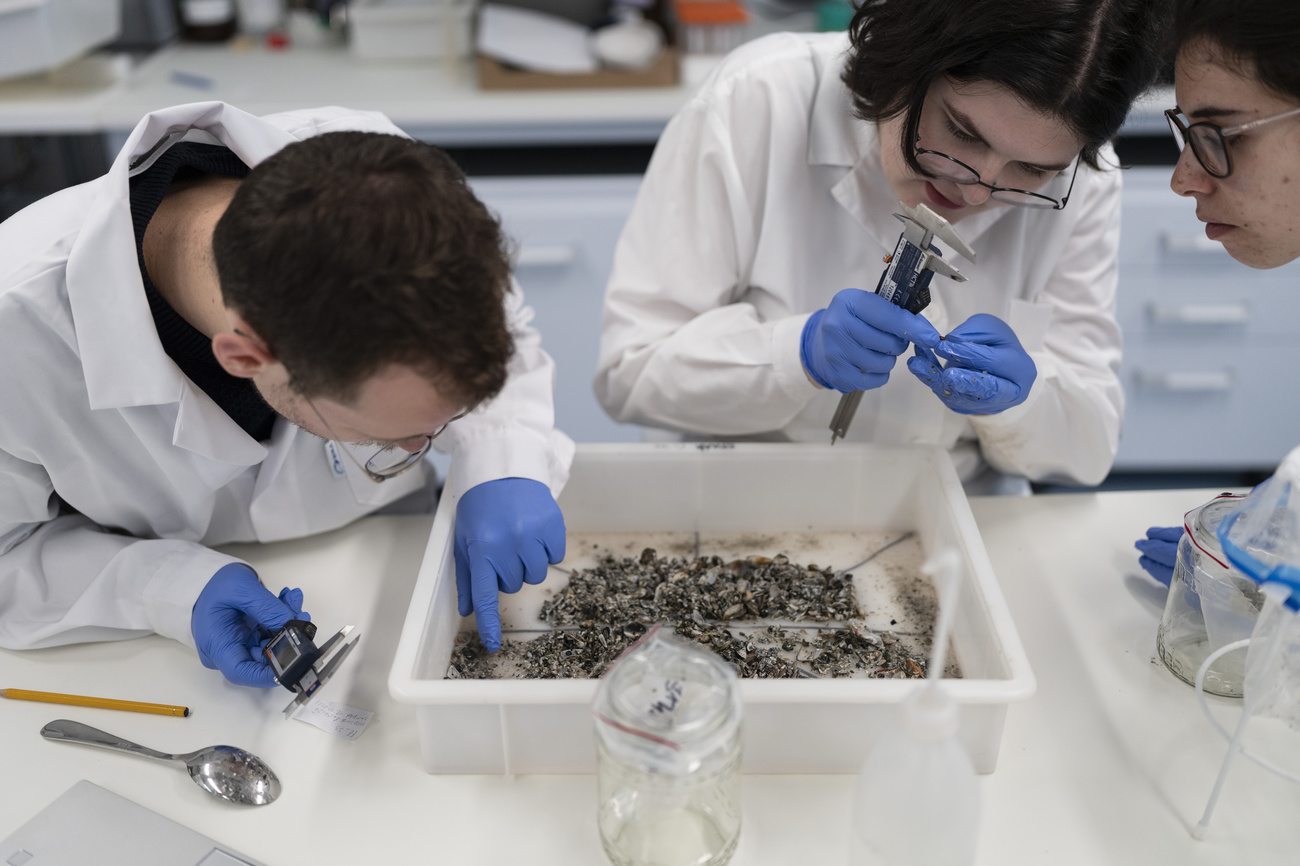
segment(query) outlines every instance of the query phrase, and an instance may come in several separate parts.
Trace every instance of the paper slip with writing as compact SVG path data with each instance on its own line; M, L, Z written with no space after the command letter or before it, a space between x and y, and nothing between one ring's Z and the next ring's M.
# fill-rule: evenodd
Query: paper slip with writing
M299 709L292 718L315 726L327 732L353 741L360 736L373 716L373 712L356 709L343 704L316 698Z

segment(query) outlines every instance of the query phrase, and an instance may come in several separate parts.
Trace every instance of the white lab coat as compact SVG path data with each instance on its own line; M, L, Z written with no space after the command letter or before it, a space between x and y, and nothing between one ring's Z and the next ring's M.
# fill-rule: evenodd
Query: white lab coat
M848 88L839 80L848 39L843 35L776 34L735 51L665 129L618 246L606 296L595 392L614 419L718 437L830 442L828 426L840 395L810 383L800 361L800 336L807 318L846 286L872 291L901 231L896 198L883 172L876 125L853 118ZM1037 366L1038 377L1025 404L996 415L968 417L950 411L906 369L903 356L885 386L865 393L848 438L859 441L939 444L953 449L964 478L980 470L979 457L1004 473L1096 483L1106 476L1116 451L1124 398L1117 374L1122 342L1114 311L1120 204L1120 173L1083 167L1064 211L999 208L961 220L956 229L978 252L975 266L944 249L970 280L960 284L935 276L926 315L942 334L979 311L1008 320ZM1051 180L1044 192L1063 195L1069 176Z
M136 128L106 176L48 197L0 224L0 647L24 648L161 633L193 646L189 614L202 587L220 567L237 560L208 548L241 540L267 542L338 528L429 483L427 465L381 484L371 481L327 444L280 418L265 445L250 437L180 371L162 348L143 292L129 207L128 176L148 167L156 155L179 139L224 144L252 167L291 142L329 131L356 130L403 134L382 115L329 108L257 117L221 103L208 101L150 113ZM557 492L566 480L574 445L553 427L553 363L544 351L516 286L508 296L508 321L517 344L508 382L500 397L450 427L434 444L453 453L457 493L490 479L519 476L541 480Z

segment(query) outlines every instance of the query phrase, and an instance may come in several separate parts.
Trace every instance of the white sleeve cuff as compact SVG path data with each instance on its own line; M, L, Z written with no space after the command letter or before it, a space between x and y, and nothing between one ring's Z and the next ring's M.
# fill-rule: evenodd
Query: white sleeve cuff
M794 400L806 401L823 390L808 377L801 360L801 346L802 332L812 313L779 319L772 330L772 356L777 379L783 391Z
M453 454L453 466L450 475L451 486L448 492L457 498L471 488L487 481L510 477L528 478L545 483L557 498L567 480L575 449L573 441L560 430L551 430L549 440L533 430L498 428L478 431L461 441Z
M223 567L241 560L198 545L176 542L184 548L162 559L154 576L145 587L143 600L146 613L153 631L195 649L191 628L193 606L208 581Z

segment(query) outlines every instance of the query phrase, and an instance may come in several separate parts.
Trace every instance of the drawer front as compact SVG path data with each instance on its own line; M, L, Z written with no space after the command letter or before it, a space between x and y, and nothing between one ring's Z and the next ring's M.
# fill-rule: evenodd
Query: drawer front
M1125 170L1122 200L1122 232L1120 250L1121 279L1127 274L1142 277L1164 276L1173 282L1222 281L1230 285L1242 281L1300 285L1300 261L1266 271L1254 271L1235 261L1221 244L1206 238L1204 224L1195 217L1196 203L1194 199L1177 195L1169 186L1172 169L1168 167L1143 167Z
M1300 345L1281 346L1227 345L1210 350L1156 340L1127 346L1121 373L1127 404L1116 469L1143 470L1170 469L1271 469L1300 441L1300 390L1288 372L1300 368Z
M1195 217L1196 203L1193 199L1177 195L1169 186L1172 167L1135 167L1124 171L1122 199L1122 232L1120 258L1122 264L1145 264L1175 266L1225 265L1232 261L1220 245L1205 238L1203 224Z
M515 275L536 315L532 323L542 334L542 345L556 362L555 404L556 426L579 442L641 441L641 427L613 422L596 400L592 388L599 345L604 290L611 270L615 246L639 188L639 176L600 177L471 178L475 193L499 216L516 249Z
M1180 342L1188 346L1236 345L1246 340L1261 342L1300 342L1300 275L1289 284L1260 280L1257 272L1238 264L1233 270L1233 280L1201 279L1176 280L1160 275L1137 276L1129 269L1121 269L1117 294L1117 316L1126 341L1158 340L1165 343Z
M1135 168L1125 174L1117 304L1117 315L1128 339L1146 335L1184 338L1189 344L1252 336L1288 336L1300 334L1300 261L1272 270L1254 270L1233 260L1222 246L1205 238L1203 224L1195 218L1195 202L1176 195L1168 188L1169 168Z
M1121 265L1143 264L1182 269L1196 269L1208 267L1239 267L1219 243L1210 240L1205 236L1203 223L1195 217L1196 205L1195 200L1177 195L1169 187L1170 170L1164 168L1140 169L1134 168L1125 173L1122 197L1122 233L1120 249Z

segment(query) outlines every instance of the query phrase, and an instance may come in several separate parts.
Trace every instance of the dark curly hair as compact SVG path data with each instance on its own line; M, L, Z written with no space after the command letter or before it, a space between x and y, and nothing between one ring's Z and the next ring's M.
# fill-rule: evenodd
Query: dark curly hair
M1178 49L1202 40L1220 49L1226 62L1236 67L1237 72L1253 77L1278 94L1300 100L1300 2L1293 0L1182 0L1178 3L1173 38Z
M467 406L492 397L503 388L514 347L502 305L510 274L509 254L499 223L474 196L460 170L445 153L429 145L395 135L337 131L290 144L251 170L215 228L212 247L225 303L246 319L289 373L291 387L299 393L351 402L364 381L390 364L408 365Z
M913 149L925 97L933 81L945 76L959 82L990 82L1003 86L1027 104L1057 116L1084 142L1083 159L1096 169L1098 150L1118 132L1134 99L1152 84L1161 67L1171 9L1165 0L864 0L850 24L851 50L843 78L853 94L855 113L864 120L881 121L905 114L901 144L909 166L921 174Z

